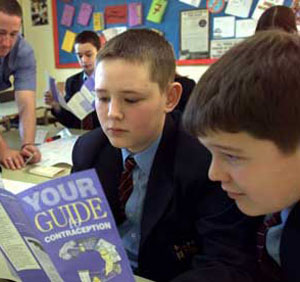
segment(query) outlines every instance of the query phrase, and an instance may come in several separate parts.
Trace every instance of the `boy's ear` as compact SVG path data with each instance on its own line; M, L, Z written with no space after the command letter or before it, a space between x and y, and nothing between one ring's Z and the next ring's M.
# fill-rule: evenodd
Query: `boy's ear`
M178 104L181 97L182 91L182 87L180 83L176 82L172 82L168 87L166 95L166 108L165 106L166 113L171 112L176 106Z

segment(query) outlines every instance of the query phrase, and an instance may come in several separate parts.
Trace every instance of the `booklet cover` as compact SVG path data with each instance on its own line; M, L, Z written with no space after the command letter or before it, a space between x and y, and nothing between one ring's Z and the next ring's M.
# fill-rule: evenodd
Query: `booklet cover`
M20 281L83 282L95 282L114 281L131 282L135 281L112 214L95 171L87 170L42 183L15 195L0 187L0 219L1 223L0 234L0 279L10 279L14 281Z

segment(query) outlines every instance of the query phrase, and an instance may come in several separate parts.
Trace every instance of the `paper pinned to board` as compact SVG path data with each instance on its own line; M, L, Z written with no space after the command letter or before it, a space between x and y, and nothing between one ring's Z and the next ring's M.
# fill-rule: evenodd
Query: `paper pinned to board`
M71 53L73 49L74 44L76 35L77 34L69 30L66 30L66 31L63 41L61 49L64 51Z
M75 12L75 7L71 5L67 4L65 4L64 7L62 16L61 21L61 25L63 25L69 27L72 25L73 19Z
M128 18L129 26L134 26L141 25L142 23L142 3L140 2L136 2L132 3L129 3L128 6Z
M82 3L80 7L79 14L78 13L77 23L84 26L87 26L91 16L92 15L93 7L91 4L86 3Z
M93 14L93 21L94 29L95 31L99 31L104 29L104 16L102 12L96 12L94 13Z
M152 0L152 2L147 16L147 20L156 23L161 23L163 17L167 6L168 4L168 0Z

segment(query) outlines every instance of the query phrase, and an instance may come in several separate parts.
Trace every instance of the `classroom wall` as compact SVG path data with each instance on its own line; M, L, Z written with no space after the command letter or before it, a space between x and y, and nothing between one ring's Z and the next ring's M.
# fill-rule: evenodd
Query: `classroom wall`
M37 64L37 96L41 97L46 87L45 71L48 71L50 75L54 76L57 81L64 81L70 76L74 74L80 70L78 69L59 69L55 68L54 49L54 45L52 23L52 5L51 0L48 0L48 9L49 25L37 26L32 26L31 19L31 1L27 0L19 0L22 6L23 10L24 31L26 40L28 41L33 48L35 53ZM187 76L197 81L200 77L205 71L209 66L179 66L177 70L179 74Z

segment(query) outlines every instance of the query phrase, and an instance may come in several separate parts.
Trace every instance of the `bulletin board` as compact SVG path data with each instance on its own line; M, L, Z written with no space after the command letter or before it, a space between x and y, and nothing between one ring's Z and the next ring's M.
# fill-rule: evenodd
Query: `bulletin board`
M70 31L78 33L84 30L94 30L93 13L86 25L78 24L78 17L82 3L92 4L93 12L104 12L108 6L128 5L137 2L142 3L142 24L132 28L152 28L161 31L169 42L173 45L178 65L210 64L216 60L209 55L205 58L187 58L180 52L182 43L181 32L182 12L192 10L209 8L209 21L208 25L209 31L209 46L224 44L221 40L225 41L229 39L236 39L236 26L233 34L228 33L226 38L218 36L217 27L213 26L219 24L222 28L222 22L226 16L233 17L232 15L226 13L226 9L229 2L252 2L248 15L241 17L234 15L234 24L238 20L250 19L258 3L262 1L264 5L282 4L288 6L292 5L293 0L218 0L161 0L167 1L167 5L164 14L160 23L151 22L146 19L153 0L52 0L53 24L53 33L54 37L55 63L57 68L70 68L79 67L74 53L65 51L61 49L66 32ZM61 24L63 13L66 5L70 5L74 7L75 12L73 17L72 24L68 27ZM128 23L123 24L117 23L113 23L109 24L105 23L105 28L125 26L130 28ZM95 31L100 34L102 31ZM220 21L217 20L218 16Z

